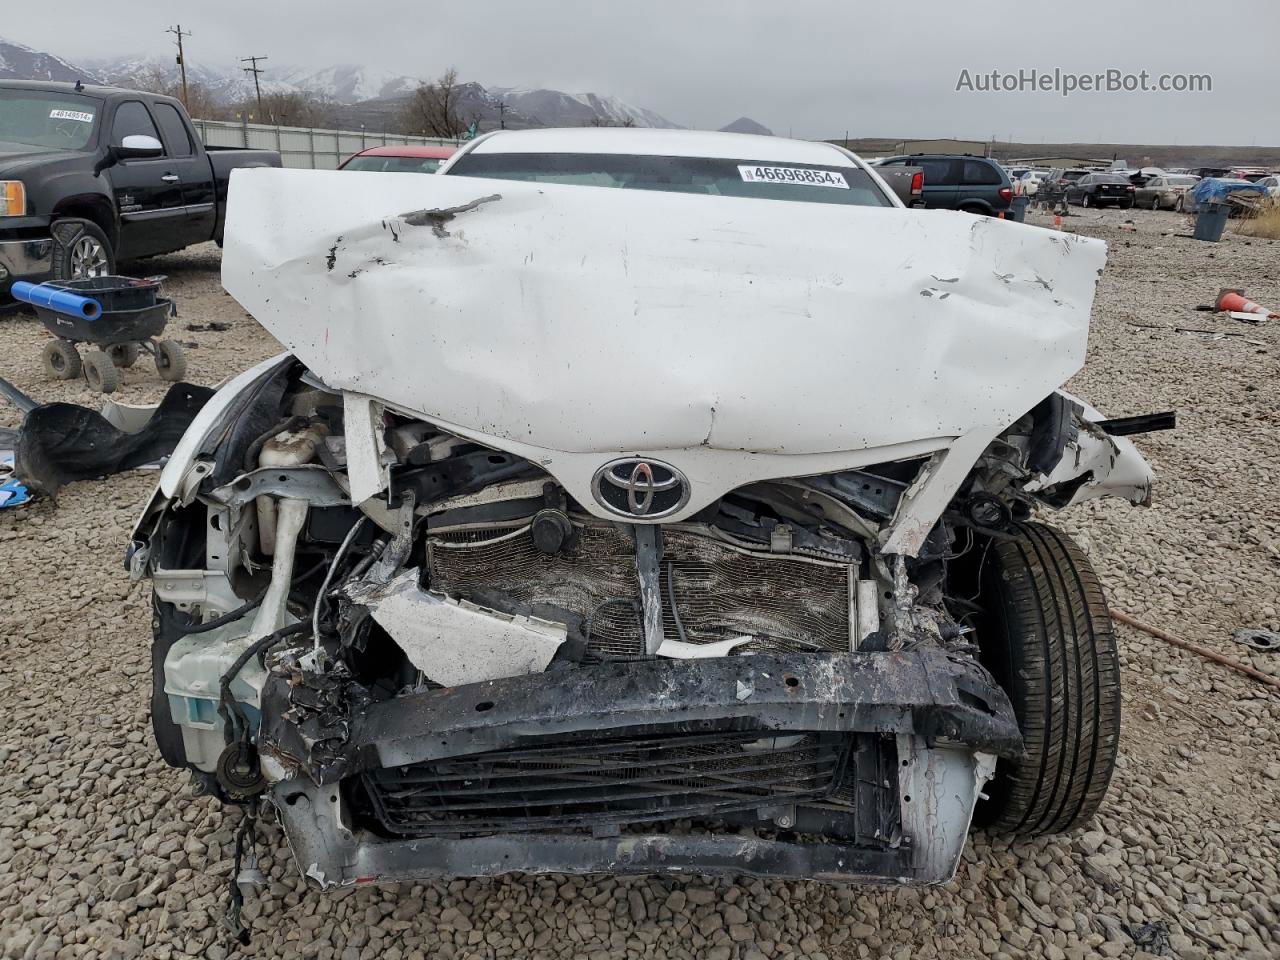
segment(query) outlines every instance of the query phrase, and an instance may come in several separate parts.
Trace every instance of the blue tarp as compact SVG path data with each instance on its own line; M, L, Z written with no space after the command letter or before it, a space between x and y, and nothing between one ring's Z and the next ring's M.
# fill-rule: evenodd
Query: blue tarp
M1257 184L1233 179L1215 178L1205 178L1197 183L1192 192L1192 198L1197 206L1209 202L1224 202L1228 195L1234 193L1253 193L1263 195L1267 195L1267 189Z

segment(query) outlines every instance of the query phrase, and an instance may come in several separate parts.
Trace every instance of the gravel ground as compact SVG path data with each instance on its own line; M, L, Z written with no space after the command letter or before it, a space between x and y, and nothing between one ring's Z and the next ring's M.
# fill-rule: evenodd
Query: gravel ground
M1019 843L975 835L956 880L937 889L881 889L780 882L534 877L378 888L321 896L300 882L277 831L267 830L262 867L272 880L268 893L245 908L254 943L247 951L227 947L218 927L237 816L189 793L185 777L159 761L149 731L148 592L124 578L120 562L128 530L156 477L136 474L68 487L59 499L1 514L0 700L8 713L0 735L0 952L5 958L246 956L342 958L625 957L771 958L934 957L1280 957L1280 695L1220 667L1121 627L1125 717L1119 769L1097 823L1079 834ZM1088 365L1071 386L1111 416L1177 408L1179 430L1138 439L1160 476L1152 509L1094 503L1059 518L1091 551L1115 607L1277 674L1280 655L1253 655L1230 639L1240 626L1280 627L1280 467L1277 393L1280 324L1253 328L1192 309L1226 286L1244 286L1259 303L1280 304L1280 243L1231 237L1217 246L1182 238L1187 222L1176 214L1109 211L1071 216L1065 228L1108 239L1112 253L1100 287ZM275 351L274 343L218 287L216 250L210 246L149 262L148 271L167 273L182 309L177 338L192 341L190 379L212 383ZM97 403L83 385L45 382L38 360L44 332L30 316L0 320L0 373L39 398ZM163 390L142 366L126 376L121 398L155 400ZM231 321L226 333L187 333L183 323ZM1175 325L1244 335L1219 339L1174 331Z

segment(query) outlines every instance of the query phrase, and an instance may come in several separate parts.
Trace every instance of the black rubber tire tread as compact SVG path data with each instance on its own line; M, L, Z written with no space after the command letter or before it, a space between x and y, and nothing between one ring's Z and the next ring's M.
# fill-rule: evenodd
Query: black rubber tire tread
M117 264L115 254L109 238L97 224L90 220L79 218L60 218L51 223L51 230L60 224L74 223L85 233L97 239L101 245L107 260L107 274L114 274ZM54 279L70 280L74 279L71 261L71 249L62 247L61 244L55 244L52 273Z
M122 343L113 345L106 350L117 368L130 368L136 363L140 355L140 349L137 343Z
M71 342L59 339L48 341L42 351L42 358L45 371L50 377L60 380L74 380L81 376L82 370L81 359L77 350Z
M105 394L114 392L119 387L120 377L119 372L107 352L100 350L95 350L85 356L83 362L86 379L90 387Z
M1097 575L1080 547L1062 532L1044 524L1028 523L1017 526L1014 539L989 541L982 579L983 605L987 609L986 636L980 638L984 659L1006 687L1023 733L1027 758L1018 763L1001 760L980 819L995 832L1028 835L1065 833L1093 818L1105 795L1114 769L1120 733L1120 685L1118 649L1113 625Z
M155 354L154 358L157 371L160 378L167 381L180 381L186 376L187 368L187 363L183 349L180 344L172 340L162 340L155 343Z

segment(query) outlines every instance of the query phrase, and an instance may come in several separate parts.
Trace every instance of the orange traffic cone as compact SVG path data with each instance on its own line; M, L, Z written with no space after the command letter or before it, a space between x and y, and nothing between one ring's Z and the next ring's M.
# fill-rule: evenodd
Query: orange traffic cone
M1215 304L1217 311L1222 312L1238 312L1256 314L1268 319L1280 319L1280 314L1270 310L1247 299L1239 292L1232 290L1222 290Z

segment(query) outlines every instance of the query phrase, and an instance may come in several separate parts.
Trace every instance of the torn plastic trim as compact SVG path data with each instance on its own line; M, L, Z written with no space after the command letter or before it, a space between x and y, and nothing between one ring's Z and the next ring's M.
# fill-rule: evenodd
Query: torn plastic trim
M167 498L173 499L182 488L184 478L200 455L214 452L227 426L244 412L259 387L286 365L295 361L291 354L283 353L262 362L226 382L200 410L173 451L160 476L159 491Z
M1076 429L1063 447L1061 456L1048 472L1025 483L1023 489L1057 508L1064 508L1094 498L1117 497L1142 506L1150 505L1154 475L1152 467L1127 437L1110 435L1099 423L1106 419L1096 408L1064 391L1056 391L1082 411L1075 418Z
M688 728L692 724L731 724L736 730L786 731L863 731L924 736L1011 758L1022 756L1022 738L1008 697L980 664L923 644L907 653L862 652L828 655L814 653L602 664L589 669L535 674L408 694L352 712L344 733L319 740L293 722L295 706L317 701L312 685L333 688L336 679L273 675L264 695L265 725L259 751L277 755L281 765L320 784L331 784L361 770L429 761L513 747L533 738L557 737L585 731L627 730L634 733ZM344 702L359 699L339 692Z

